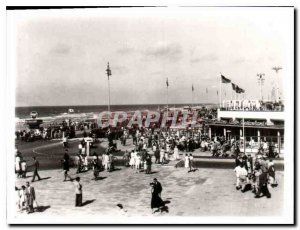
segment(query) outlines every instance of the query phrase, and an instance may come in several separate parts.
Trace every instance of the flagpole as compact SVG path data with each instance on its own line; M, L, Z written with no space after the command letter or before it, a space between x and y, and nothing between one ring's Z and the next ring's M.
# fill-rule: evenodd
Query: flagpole
M68 126L70 126L70 120L69 111L70 109L68 107Z
M111 76L111 71L109 66L109 62L108 61L106 72L107 72L108 82L108 110L110 113L110 81L109 76Z
M167 112L168 110L168 85L167 87Z
M219 94L220 100L220 108L221 110L221 106L222 94L222 77L220 79L220 96ZM221 74L220 72L221 76L223 75Z
M245 149L246 145L245 132L244 117L244 102L243 104L243 144L244 154L246 154L246 147Z
M108 111L110 111L110 82L108 77L108 92L109 90L108 97Z
M194 90L192 90L192 107L194 107Z

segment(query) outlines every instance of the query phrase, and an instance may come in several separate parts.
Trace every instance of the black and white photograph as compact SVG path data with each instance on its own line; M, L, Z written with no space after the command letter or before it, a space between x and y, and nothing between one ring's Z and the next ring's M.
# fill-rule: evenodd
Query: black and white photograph
M5 115L7 186L7 222L11 224L294 224L294 29L294 6L271 7L178 6L174 7L73 7L24 9L15 7L6 7L6 45L7 63L6 87L7 94Z

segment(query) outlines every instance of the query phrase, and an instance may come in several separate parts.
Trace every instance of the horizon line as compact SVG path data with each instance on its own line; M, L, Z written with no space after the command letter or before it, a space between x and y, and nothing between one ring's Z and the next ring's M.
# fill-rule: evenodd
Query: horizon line
M107 106L107 104L98 105L94 105L93 104L89 105L33 105L15 106L15 108L22 107L54 107L63 107L80 106ZM171 107L171 105L188 105L195 106L201 104L219 104L217 103L208 102L204 103L203 102L201 103L171 103L170 102L169 107ZM152 103L154 104L148 103L150 104L114 104L109 106L118 106L135 105L164 105L166 106L167 104Z

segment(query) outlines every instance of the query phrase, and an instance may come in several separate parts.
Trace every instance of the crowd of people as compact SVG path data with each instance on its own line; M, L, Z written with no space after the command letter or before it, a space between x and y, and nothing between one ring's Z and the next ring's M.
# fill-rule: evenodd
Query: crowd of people
M35 190L28 181L27 183L26 181L26 186L24 185L23 184L20 188L16 187L15 186L16 200L16 204L19 210L21 211L26 210L26 211L28 214L34 212L34 208L38 208L38 205L36 199Z
M274 187L278 185L275 175L275 169L273 160L264 155L259 154L254 157L251 156L251 154L240 154L236 159L236 166L234 170L236 174L236 189L238 190L240 189L242 193L250 189L255 194L255 198L259 198L262 196L266 196L267 198L271 198L270 187Z
M82 122L77 121L73 121L70 125L65 121L61 121L63 122L56 122L46 123L42 125L38 128L30 129L20 129L15 131L15 139L18 140L27 142L31 142L37 140L43 140L60 139L64 137L62 136L66 136L70 138L74 138L76 135L75 136L76 131L80 131L85 133L85 137L89 135L88 131L90 131L98 127L96 123L91 121L87 122L81 121Z
M255 193L255 197L261 197L261 193L270 199L271 195L269 189L270 186L277 186L277 182L275 176L275 168L272 159L269 159L270 147L269 143L262 141L255 158L249 154L240 153L240 143L233 139L229 140L221 136L210 139L207 134L203 134L201 130L163 130L142 128L137 130L130 136L128 130L124 129L120 137L121 145L126 145L127 138L132 138L133 142L133 148L124 151L123 160L126 167L132 168L135 173L143 172L147 174L151 174L152 164L159 164L163 165L172 160L183 160L185 168L190 172L194 170L193 164L194 160L193 151L199 148L202 152L210 151L213 156L231 156L235 158L236 165L235 169L236 177L236 189L244 192L250 188ZM77 174L93 169L93 180L98 180L100 172L103 170L110 172L114 171L116 157L114 153L117 151L117 145L115 139L111 137L109 129L107 133L108 143L108 147L104 153L99 155L95 151L92 155L90 162L86 152L88 143L83 138L78 145L77 164ZM78 176L74 179L69 175L71 160L68 151L68 146L64 145L65 151L62 161L62 165L64 173L64 181L73 181L75 188L75 206L79 208L82 204L82 185ZM35 192L33 187L27 182L26 187L16 188L18 196L18 206L20 210L26 209L29 214L34 211ZM157 184L157 179L151 184L152 192L151 209L162 208L164 204L161 198L161 190ZM23 159L22 154L16 150L15 166L16 172L18 178L26 178L27 164ZM33 177L32 182L41 179L38 173L39 167L39 161L33 156ZM181 158L179 153L183 153Z
M26 159L25 161L21 153L17 150L15 150L15 172L17 176L17 178L26 178L27 170L27 164Z

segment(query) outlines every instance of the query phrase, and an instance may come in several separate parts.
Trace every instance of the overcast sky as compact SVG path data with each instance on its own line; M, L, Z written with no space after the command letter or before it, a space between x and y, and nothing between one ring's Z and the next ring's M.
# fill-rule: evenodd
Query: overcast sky
M283 79L286 73L287 63L292 62L293 26L293 11L289 8L255 8L183 8L175 13L169 10L161 13L151 10L143 12L138 8L133 11L128 9L116 10L101 9L97 10L44 10L37 13L16 11L8 13L16 19L9 26L16 26L16 62L17 66L16 77L16 106L65 105L92 105L107 104L107 78L105 70L109 60L112 73L111 80L111 104L153 104L166 102L166 77L169 82L169 103L190 103L192 99L192 83L194 87L194 102L219 102L218 92L221 73L246 91L246 97L254 99L259 97L259 90L256 73L265 73L264 97L267 98L276 82L276 73L270 68L281 65L284 69L278 72L278 78ZM223 85L223 96L230 100L231 94L231 85Z

